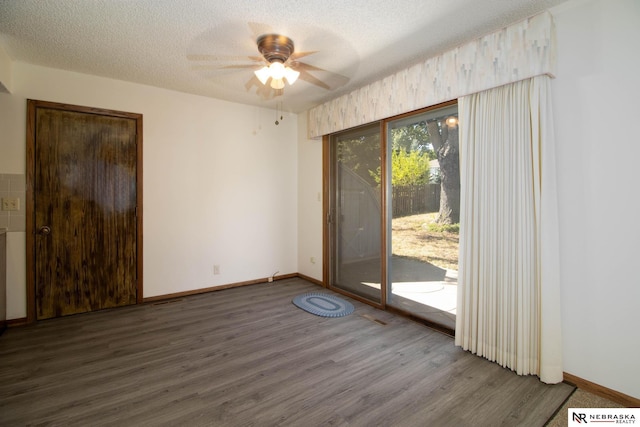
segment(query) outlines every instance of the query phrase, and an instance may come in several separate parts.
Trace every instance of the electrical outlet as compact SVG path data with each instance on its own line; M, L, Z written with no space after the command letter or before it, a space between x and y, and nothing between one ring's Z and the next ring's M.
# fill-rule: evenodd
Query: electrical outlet
M310 263L315 264L316 262L316 258L312 256L311 258L310 256Z
M20 200L19 198L15 198L5 197L6 198L2 198L2 210L5 211L19 211L20 209Z
M220 273L220 266L218 265L214 265L213 268L213 274L215 275L219 275Z

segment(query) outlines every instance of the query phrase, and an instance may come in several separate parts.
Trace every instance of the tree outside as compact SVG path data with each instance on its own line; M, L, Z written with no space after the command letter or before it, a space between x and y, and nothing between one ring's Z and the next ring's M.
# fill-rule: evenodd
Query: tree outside
M428 124L429 133L440 167L441 196L439 213L437 222L443 224L450 224L459 223L460 213L460 181L459 158L458 127L458 120L457 116L450 116L444 119L430 121Z

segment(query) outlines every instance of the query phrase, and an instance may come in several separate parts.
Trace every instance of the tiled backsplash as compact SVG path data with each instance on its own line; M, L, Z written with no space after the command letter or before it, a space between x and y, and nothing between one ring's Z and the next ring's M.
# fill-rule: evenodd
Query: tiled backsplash
M0 203L5 199L18 199L19 203L19 210L3 210L2 204L0 204L0 228L6 228L10 232L24 232L26 227L25 202L25 198L26 178L24 174L0 174Z

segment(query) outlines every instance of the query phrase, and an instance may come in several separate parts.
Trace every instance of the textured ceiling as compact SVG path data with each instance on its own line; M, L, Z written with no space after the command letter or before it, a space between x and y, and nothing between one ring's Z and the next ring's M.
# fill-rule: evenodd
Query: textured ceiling
M300 112L417 62L557 5L566 0L296 0L292 2L241 0L0 0L0 43L12 60L144 84L237 102L274 108L276 103L287 111ZM293 38L296 51L313 51L299 61L318 68L310 74L327 84L328 90L301 79L277 97L259 92L251 68L233 68L238 65L256 65L247 56L258 56L255 40L260 35L271 31Z

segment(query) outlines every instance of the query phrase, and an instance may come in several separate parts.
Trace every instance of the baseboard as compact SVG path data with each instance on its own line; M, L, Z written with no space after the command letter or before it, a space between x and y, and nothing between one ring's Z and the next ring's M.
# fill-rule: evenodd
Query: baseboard
M181 292L166 294L150 297L143 298L143 303L151 303L184 297L192 295L195 295L212 292L233 288L270 282L269 279L273 279L275 281L298 277L298 273L293 273L291 274L287 274L281 275L234 283L211 287L203 288Z
M627 395L592 382L565 372L563 374L564 382L586 391L615 402L626 407L640 407L640 399Z
M303 279L319 285L324 286L322 282L307 276L297 273L289 273L291 274L286 274L246 281L192 290L143 298L143 303L151 303L179 298L191 295L195 295L222 290L226 289L258 284L265 283L269 283L269 279L275 281L299 277ZM7 328L13 327L24 326L29 324L26 317L24 318L20 318L7 320L6 323Z
M318 280L300 273L297 273L296 276L300 278L320 286L325 287L326 287L324 283L320 280Z
M15 327L20 326L24 326L28 324L27 319L26 317L22 318L12 319L6 321L6 324L7 328Z

